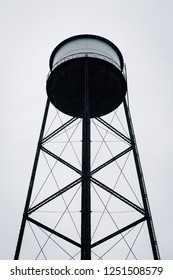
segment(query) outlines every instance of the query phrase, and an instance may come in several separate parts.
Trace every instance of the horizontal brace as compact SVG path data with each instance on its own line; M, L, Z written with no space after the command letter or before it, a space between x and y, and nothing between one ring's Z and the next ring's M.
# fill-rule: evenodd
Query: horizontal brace
M99 117L98 117L95 119L104 125L109 129L116 134L121 138L127 142L127 143L131 144L131 140L122 133L109 124L101 118Z
M72 188L83 180L82 179L81 177L79 178L68 185L62 189L57 192L56 192L52 195L47 198L36 205L28 210L28 215L29 215L38 209L43 206L57 197L61 195Z
M146 217L144 217L134 222L119 230L113 233L98 241L92 244L91 247L92 248L99 245L104 242L118 235L131 228L146 220Z
M57 236L62 239L63 239L68 242L69 242L74 245L78 247L81 247L81 245L75 241L59 233L43 224L29 217L27 217L27 220L31 222L39 227L40 227L49 232Z
M91 176L91 181L100 187L108 192L112 195L116 197L125 203L133 208L139 212L144 215L145 214L145 210L141 208L129 200L127 199L123 196L113 190L96 179L92 177Z
M81 175L82 173L81 171L69 163L53 153L45 148L46 147L41 146L41 150L45 152L46 153L60 162L76 172Z
M111 163L115 161L119 158L121 157L132 150L132 147L131 146L125 150L112 158L96 168L95 169L91 171L91 175L95 174L97 172Z
M72 118L57 129L44 138L42 140L42 144L46 142L60 132L79 118L75 117L74 117Z

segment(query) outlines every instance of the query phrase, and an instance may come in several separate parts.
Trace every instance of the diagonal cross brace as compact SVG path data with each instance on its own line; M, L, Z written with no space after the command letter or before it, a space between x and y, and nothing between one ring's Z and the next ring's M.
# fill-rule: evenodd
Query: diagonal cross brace
M132 147L131 146L125 150L117 155L113 157L109 160L105 162L93 170L91 171L91 175L92 175L99 171L103 168L115 161L119 158L121 157L132 150Z
M131 144L131 140L122 133L116 129L104 120L102 118L98 117L97 116L96 120L103 124L105 126L117 135L122 139L126 141L127 143Z
M145 221L146 219L146 217L142 217L144 218L139 219L123 228L111 234L96 242L91 245L91 249L92 248L96 246L99 245L104 242L116 236L129 229L135 226L140 223Z
M103 184L103 183L92 177L91 176L91 181L100 187L108 192L112 195L116 197L133 208L139 212L144 215L145 214L145 210L141 208L123 196L113 190L107 186Z
M81 247L81 245L75 241L69 238L64 235L61 234L41 223L37 221L36 220L29 217L27 217L27 220L31 222L39 227L40 227L49 232L57 236L62 239L67 240L65 241L69 242L74 245L78 247Z
M41 150L45 152L46 153L60 162L70 168L76 172L81 175L82 173L80 170L69 163L53 153L47 149L45 147L41 146Z
M57 197L61 195L65 192L69 190L82 181L82 178L81 177L71 183L67 185L67 186L62 189L61 189L50 196L39 203L33 207L28 210L28 215L32 214L35 211L46 204L51 201Z
M63 130L68 126L78 119L77 117L74 117L72 118L57 129L44 138L42 140L42 144L46 142L57 134L61 131Z

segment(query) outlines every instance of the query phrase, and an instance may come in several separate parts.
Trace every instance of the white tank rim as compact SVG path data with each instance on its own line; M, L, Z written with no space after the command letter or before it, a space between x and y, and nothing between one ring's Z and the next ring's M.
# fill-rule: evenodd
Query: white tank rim
M69 42L74 40L76 39L80 39L84 38L89 39L96 39L102 41L110 46L114 49L117 54L119 58L120 62L121 71L123 71L124 63L123 57L120 51L116 45L115 45L109 40L103 37L97 35L87 34L82 34L80 35L76 35L68 38L64 40L59 44L57 45L51 54L50 58L49 63L50 70L52 70L53 66L53 61L56 54L61 47Z

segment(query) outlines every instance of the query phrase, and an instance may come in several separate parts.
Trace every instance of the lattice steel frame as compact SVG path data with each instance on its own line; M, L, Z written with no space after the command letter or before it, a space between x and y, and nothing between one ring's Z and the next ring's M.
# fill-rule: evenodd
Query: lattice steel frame
M137 225L145 221L147 223L150 240L154 259L160 259L159 251L152 219L141 165L137 146L129 108L127 99L124 100L123 104L130 137L126 136L100 117L95 118L109 130L129 144L129 147L120 153L111 158L96 168L91 171L90 162L90 123L91 121L89 113L89 99L88 86L87 63L86 61L85 82L85 101L84 112L82 120L82 170L80 170L57 155L46 149L43 145L54 136L61 132L78 119L75 116L47 136L43 136L49 109L49 100L47 100L46 106L36 153L30 182L25 206L14 259L19 259L26 222L26 220L38 226L52 234L80 248L81 250L81 259L86 260L91 260L91 249ZM143 217L133 222L105 237L91 244L91 197L90 190L91 183L95 184L131 207L142 214ZM44 205L48 203L57 197L68 191L79 183L82 183L81 208L81 242L79 243L30 217L32 213ZM127 153L132 150L133 152L134 160L139 183L140 190L144 208L140 207L93 177L93 175ZM32 207L30 207L30 202L34 184L40 152L41 150L58 161L70 168L78 174L79 178L75 180L60 190L54 193L39 203Z

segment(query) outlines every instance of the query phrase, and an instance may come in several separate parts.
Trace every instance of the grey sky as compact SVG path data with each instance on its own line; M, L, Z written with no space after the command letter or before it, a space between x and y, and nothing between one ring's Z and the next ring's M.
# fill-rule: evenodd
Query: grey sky
M173 63L173 41L172 34L173 20L172 16L173 4L172 0L94 0L72 0L46 0L27 1L17 0L0 0L0 14L1 50L0 54L1 68L1 80L0 84L1 94L0 110L1 146L0 210L1 231L0 246L0 259L12 259L15 248L29 181L44 108L46 99L46 77L49 71L48 64L50 54L56 45L68 37L78 34L89 33L106 37L119 47L124 57L128 73L128 84L130 100L130 106L146 183L152 214L162 259L173 259L173 232L172 182L173 150L172 146L173 140L172 121L173 113L172 109L173 99L172 73Z

